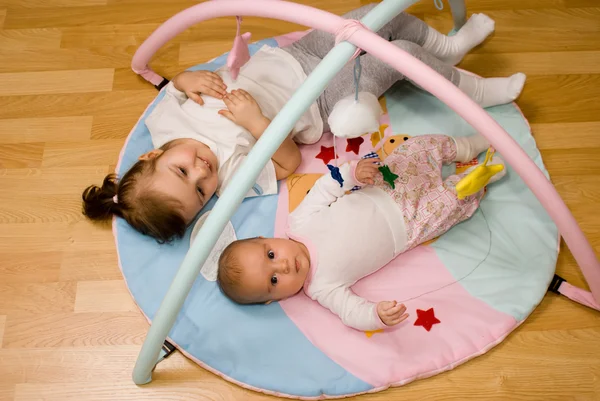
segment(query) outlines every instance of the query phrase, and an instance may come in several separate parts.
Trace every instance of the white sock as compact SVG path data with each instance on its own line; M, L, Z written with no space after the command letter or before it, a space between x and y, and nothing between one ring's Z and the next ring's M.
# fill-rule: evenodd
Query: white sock
M486 186L499 180L505 176L506 174L506 165L502 158L495 154L490 160L487 165L489 166L494 165L500 164L504 166L504 169L492 176L486 185ZM465 175L473 170L478 166L472 166L465 171Z
M481 153L486 150L490 147L490 143L484 136L479 134L463 137L453 137L456 144L457 154L455 160L462 163L466 163L472 160L476 157Z
M473 14L463 27L453 36L447 36L442 34L434 29L429 27L426 39L422 47L441 60L452 65L458 64L469 51L484 41L494 30L495 26L495 22L485 14Z
M524 85L526 77L524 73L518 73L506 78L482 78L460 71L460 76L459 89L466 94L477 103L484 108L502 104L510 103L519 97Z

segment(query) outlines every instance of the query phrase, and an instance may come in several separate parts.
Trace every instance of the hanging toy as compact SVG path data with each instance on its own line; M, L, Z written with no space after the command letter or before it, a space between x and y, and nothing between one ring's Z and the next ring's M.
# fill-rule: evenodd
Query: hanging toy
M457 194L457 198L461 200L468 196L475 194L485 187L493 176L502 171L504 168L503 164L488 165L488 163L492 158L495 152L495 151L491 146L487 152L484 162L476 167L467 175L458 182L455 187Z
M250 58L248 46L251 37L251 33L247 32L240 36L242 17L238 16L236 17L237 29L236 36L234 40L233 46L227 58L227 66L233 79L236 80L240 69Z
M379 130L379 120L383 112L377 97L371 93L358 91L361 69L360 58L356 58L354 70L354 75L355 93L347 96L339 100L335 105L328 119L329 126L331 131L334 136L344 138L356 138L368 132L373 132Z
M328 164L327 166L329 169L331 173L333 179L335 179L340 185L340 187L343 187L343 183L344 181L342 176L338 167L334 167L334 166Z
M395 185L394 183L395 181L399 176L393 173L387 165L382 166L377 169L382 173L383 179L384 181L390 185L392 189L395 189Z

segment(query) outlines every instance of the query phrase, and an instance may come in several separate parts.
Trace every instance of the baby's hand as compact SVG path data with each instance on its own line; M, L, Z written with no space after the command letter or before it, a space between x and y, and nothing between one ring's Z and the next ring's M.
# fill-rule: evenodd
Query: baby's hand
M377 304L377 312L381 320L388 326L392 326L398 324L408 318L409 315L406 313L406 308L404 304L399 304L395 301L382 301Z
M221 99L225 96L227 87L219 75L210 71L200 70L202 71L186 71L179 74L173 78L173 83L175 88L185 93L187 97L199 104L203 106L204 102L200 95L202 93L216 98Z
M369 158L367 159L361 159L357 164L355 172L355 176L358 181L364 184L368 184L373 185L375 176L380 173L378 169L379 168L380 158Z
M248 130L254 136L260 136L270 122L262 113L260 107L253 97L243 89L239 89L225 95L224 99L227 109L219 110L219 114Z

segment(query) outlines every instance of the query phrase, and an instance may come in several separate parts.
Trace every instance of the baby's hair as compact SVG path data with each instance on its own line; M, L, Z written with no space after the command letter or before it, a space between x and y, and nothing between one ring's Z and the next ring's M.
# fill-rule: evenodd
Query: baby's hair
M239 304L253 304L261 302L259 301L246 298L241 295L240 290L242 288L243 284L241 280L242 272L242 268L239 260L235 253L236 249L244 243L255 240L255 238L249 238L240 240L234 241L225 248L220 256L218 263L218 267L217 282L223 293L231 300Z
M98 221L108 220L114 215L125 219L129 225L141 233L153 237L160 243L168 242L175 238L182 238L188 225L182 214L182 205L178 200L162 193L152 189L145 178L154 171L159 157L143 160L139 160L118 180L116 174L108 174L103 181L102 186L92 185L85 189L82 195L83 203L83 214L91 220ZM160 149L166 150L171 146L167 144Z

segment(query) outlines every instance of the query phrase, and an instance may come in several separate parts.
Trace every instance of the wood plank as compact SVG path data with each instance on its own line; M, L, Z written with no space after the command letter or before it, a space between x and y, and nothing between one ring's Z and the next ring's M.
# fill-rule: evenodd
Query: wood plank
M600 75L582 75L553 75L528 77L523 92L517 102L530 123L578 122L597 121L597 106L593 100L600 91Z
M31 252L33 248L37 252L46 252L59 251L68 246L70 241L69 236L73 229L68 223L46 223L42 224L0 224L0 253L9 252Z
M91 251L85 249L81 250L65 250L60 267L59 281L106 280L122 280L123 277L119 268L116 252L113 245L113 249L107 249Z
M588 74L600 74L600 51L565 51L563 52L506 53L474 54L468 54L458 66L462 69L473 72L484 77L507 76L520 71L528 76L536 75L541 76L545 75ZM552 65L552 69L548 69L548 65Z
M118 159L119 152L123 145L123 140L117 139L108 139L106 140L101 140L78 142L56 142L47 144L44 152L42 165L45 167L70 167L83 166L106 165L113 163Z
M7 283L22 283L51 282L58 281L60 272L61 262L62 256L61 252L31 252L4 252L0 253L0 259L2 262L0 265L0 277L2 277L2 282Z
M0 168L18 168L39 167L41 166L42 158L44 151L44 143L28 143L26 144L4 144L0 145Z
M2 348L4 333L6 322L6 316L0 316L0 348Z
M49 29L28 29L10 30L8 29L0 31L0 47L14 50L27 48L30 49L49 49L54 48L58 49L60 46L62 32L57 29L47 28Z
M581 204L593 204L600 196L600 175L554 175L550 178L557 191L565 202L573 206Z
M7 15L4 27L6 29L60 27L67 27L85 25L130 24L161 22L165 20L186 8L189 3L170 2L164 3L145 4L141 10L139 4L117 4L81 7L33 8L29 9L23 8L14 8Z
M584 149L550 149L541 151L542 157L548 170L553 172L552 176L567 175L571 176L578 175L600 175L600 165L597 164L600 148L588 148Z
M0 188L5 188L9 187L14 188L15 193L26 195L42 194L63 195L80 195L85 187L95 183L100 184L109 171L106 167L91 166L89 167L82 167L77 169L77 175L73 174L73 169L68 167L62 167L38 169L10 169L0 170Z
M549 7L541 8L490 10L483 12L495 22L495 33L503 33L509 31L516 36L515 39L525 38L532 33L565 31L592 32L600 33L600 25L598 21L600 17L600 10L597 6L586 8L555 8ZM428 16L425 20L429 25L441 32L449 32L453 27L453 21L441 12ZM491 42L495 41L495 37L491 37Z
M14 398L15 384L9 383L0 383L0 399L8 401L12 401Z
M111 281L81 281L77 283L77 289L74 312L79 313L106 312L135 312L139 310L132 298L123 280L113 280ZM102 298L103 302L97 300Z
M119 346L95 348L85 346L76 348L8 349L0 349L0 355L4 363L0 365L0 371L3 375L4 381L11 383L49 383L54 382L65 383L76 383L81 386L81 382L89 381L96 377L104 378L105 384L130 376L140 346Z
M84 347L96 347L103 348L115 346L122 346L141 345L145 337L148 328L148 324L138 311L134 312L102 313L72 313L56 311L51 311L44 313L13 313L8 320L5 329L3 349L10 349L18 348L29 349Z
M10 49L0 48L0 58L2 62L0 66L0 72L33 72L40 71L86 69L113 68L130 68L131 60L138 46L116 46L112 45L82 49L23 49L16 53ZM177 45L166 45L154 55L152 65L156 69L162 65L170 65L177 61L179 48Z
M156 95L156 89L149 87L146 91L121 91L103 92L95 94L91 93L68 94L58 95L20 96L0 97L0 118L62 117L83 116L107 114L114 114L115 110L126 109L133 113L141 114Z
M94 117L92 128L91 139L95 140L100 139L119 139L123 140L123 143L142 115L145 109L141 110L138 114L137 109L117 114L103 114ZM139 87L151 85L145 81L141 83ZM151 98L146 106L148 106L153 100Z
M76 283L63 282L61 283L30 283L26 284L16 283L8 283L2 282L0 285L0 314L11 314L21 312L46 313L53 312L72 312L75 300ZM8 336L5 331L5 341Z
M0 96L31 95L73 93L106 92L112 89L114 69L91 69L89 70L78 70L13 73L6 73L0 74Z
M0 29L3 28L4 23L6 16L6 9L0 9Z
M589 122L563 123L535 123L531 125L532 132L539 149L561 149L592 148L600 148L600 121L591 121Z
M107 0L2 0L3 5L12 8L25 8L29 9L33 8L78 7L95 6L107 4Z
M0 194L0 224L7 223L33 223L56 222L72 222L82 220L84 217L81 212L81 198L70 195L53 195L42 194L24 195Z
M6 119L0 120L0 144L5 143L49 142L54 141L79 141L90 139L93 119L91 116L81 116L77 117L60 117Z

